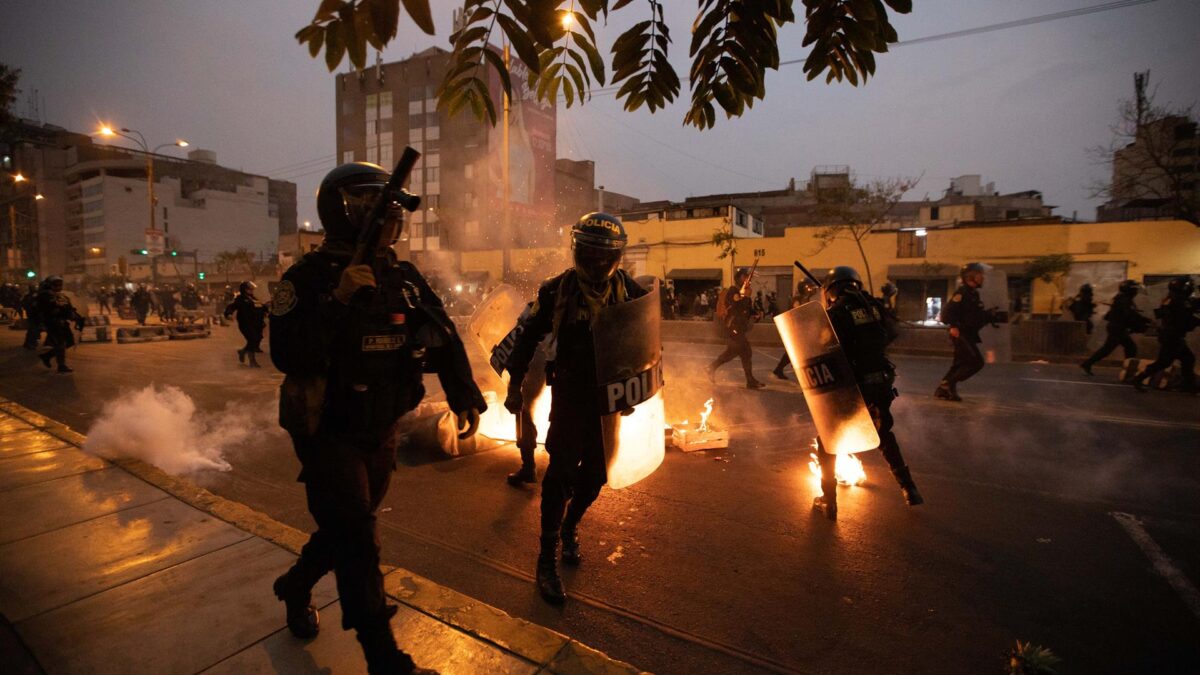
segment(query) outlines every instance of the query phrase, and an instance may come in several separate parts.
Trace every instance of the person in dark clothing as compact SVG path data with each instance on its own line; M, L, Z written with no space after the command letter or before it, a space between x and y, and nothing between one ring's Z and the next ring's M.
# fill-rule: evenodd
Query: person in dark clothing
M814 283L807 279L802 279L797 285L796 292L792 297L791 308L794 309L810 301L818 288ZM772 372L775 377L786 381L787 377L783 369L791 364L789 355L785 349L777 365Z
M139 284L138 288L133 294L131 300L131 306L135 313L136 318L138 325L146 326L146 319L152 305L152 297L145 284Z
M887 359L886 348L898 335L895 322L879 300L863 292L861 279L855 269L846 266L832 268L823 281L823 299L832 325L853 372L856 381L880 438L879 448L899 485L907 504L913 506L922 505L923 499L904 460L896 436L892 431L894 420L889 408L896 395L894 365ZM814 499L813 508L832 520L836 520L837 514L835 466L836 455L825 452L823 443L818 439L817 457L821 470L821 495Z
M956 388L957 384L971 377L984 367L984 359L977 345L981 342L979 331L985 326L1000 319L994 309L985 309L978 291L983 284L986 268L980 263L970 263L963 266L960 271L962 282L943 309L940 320L949 326L949 335L954 348L954 361L934 393L934 397L942 400L961 401Z
M180 305L186 310L192 311L198 309L200 305L200 296L193 284L188 283L180 293Z
M129 297L129 292L124 286L118 286L113 293L113 305L119 312L121 307L125 307Z
M239 295L224 309L224 316L227 320L236 314L239 329L246 341L245 346L237 351L239 362L244 363L248 360L250 367L260 367L256 359L256 354L262 351L260 347L266 320L266 313L267 307L256 300L254 296L256 285L249 281L243 281L239 288Z
M1093 375L1092 366L1109 355L1119 346L1123 347L1125 358L1136 358L1138 353L1136 344L1131 337L1131 333L1144 332L1150 321L1135 307L1134 300L1139 290L1139 285L1134 280L1126 280L1120 284L1117 294L1113 298L1109 311L1103 317L1106 321L1106 339L1101 347L1079 366L1089 376Z
M748 341L748 334L754 323L761 315L755 311L748 287L749 270L739 269L735 274L734 285L723 290L719 299L715 318L719 334L725 339L726 349L708 366L707 371L710 382L715 383L715 370L735 358L740 358L745 377L747 389L758 389L767 386L755 378L752 371L752 349Z
M27 294L22 298L21 305L25 315L26 323L26 333L23 347L32 351L37 349L42 330L42 324L38 312L38 288L33 284L29 284Z
M542 485L540 551L535 572L539 593L548 603L561 604L566 598L557 568L557 549L561 537L563 563L578 566L581 556L577 528L588 507L594 502L607 479L601 413L596 393L597 381L592 328L600 308L638 298L647 293L625 271L618 268L628 237L619 219L604 213L590 213L582 217L572 229L574 267L544 282L505 365L511 376L505 408L518 415L524 406L522 385L539 344L547 334L553 334L554 357L547 362L547 380L552 388L550 424L545 444L550 460Z
M1168 293L1155 313L1159 323L1158 339L1159 351L1157 359L1134 377L1132 384L1140 392L1146 392L1145 384L1153 375L1167 368L1176 360L1180 362L1183 390L1190 393L1197 392L1195 377L1195 356L1186 343L1186 334L1200 324L1200 304L1193 296L1195 288L1190 276L1179 276L1168 283Z
M74 330L82 329L84 321L73 306L68 296L63 293L63 278L56 276L48 277L38 297L37 312L46 333L45 346L49 348L39 355L46 368L50 368L52 358L57 364L57 372L62 373L74 372L66 364L66 350L75 344Z
M513 487L536 483L536 469L535 456L538 432L532 411L546 384L546 354L544 348L539 347L528 366L521 387L522 406L517 416L516 441L522 464L518 470L507 475L506 482ZM517 325L510 334L514 341L528 320L534 306L531 301L518 319ZM511 339L506 336L505 341Z
M317 207L326 234L323 244L287 270L273 293L270 311L270 355L275 366L286 375L281 391L280 422L293 440L311 513L317 526L294 565L274 582L274 594L285 603L288 628L299 638L311 638L318 632L319 616L311 601L311 589L328 571L335 573L343 614L342 628L355 630L371 674L429 672L416 668L411 658L398 648L389 623L396 610L387 604L383 589L375 513L388 487L396 457L389 441L392 425L424 398L423 371L436 372L451 410L457 415L460 439L473 435L486 404L474 381L464 346L439 299L413 264L397 259L392 248L402 228L400 196L383 194L390 173L368 162L339 165L325 176L318 190ZM377 249L369 251L368 264L353 264L357 240L376 201L387 198L389 207Z
M1090 284L1086 283L1081 286L1079 293L1071 300L1067 308L1071 313L1075 321L1080 321L1085 322L1086 328L1086 332L1089 336L1092 333L1094 326L1091 318L1094 314L1096 306L1093 289Z
M96 297L98 304L98 314L110 314L111 316L112 312L110 305L110 299L112 295L108 288L103 286L96 292Z
M176 318L176 308L177 300L175 296L175 291L171 286L166 286L160 289L158 296L159 300L159 312L160 318L164 321L174 321Z

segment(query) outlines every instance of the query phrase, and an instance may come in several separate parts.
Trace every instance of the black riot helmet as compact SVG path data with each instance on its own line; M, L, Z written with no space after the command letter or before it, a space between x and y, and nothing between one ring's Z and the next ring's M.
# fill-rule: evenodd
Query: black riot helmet
M1118 292L1125 295L1132 296L1137 294L1139 290L1139 283L1131 279L1128 279L1120 283L1118 287Z
M896 285L890 282L886 282L881 288L882 297L886 298L890 298L898 293Z
M1184 298L1190 297L1193 293L1195 288L1194 283L1189 276L1180 276L1171 280L1168 284L1168 294L1175 297Z
M621 221L612 215L600 212L592 212L581 217L573 227L571 232L574 263L576 271L583 280L592 284L600 284L610 279L618 268L628 237Z
M987 270L987 266L982 263L976 262L970 262L960 267L960 278L971 287L978 287L983 285L983 280ZM976 284L968 283L971 278L978 280Z
M364 162L353 162L336 167L325 176L318 189L317 198L318 215L325 230L327 239L331 241L354 242L371 209L379 198L390 176L389 172L381 166Z
M58 275L53 275L46 278L43 283L43 287L49 290L56 292L63 290L64 281L62 277Z
M254 291L257 287L253 282L248 280L242 282L239 286L239 292L245 294L249 295L253 295Z
M1089 283L1084 283L1080 288L1080 294L1085 296L1089 296L1093 295L1093 286Z
M862 281L860 276L854 268L849 266L837 266L828 271L822 284L826 306L832 305L842 294L851 289L861 292L862 286Z

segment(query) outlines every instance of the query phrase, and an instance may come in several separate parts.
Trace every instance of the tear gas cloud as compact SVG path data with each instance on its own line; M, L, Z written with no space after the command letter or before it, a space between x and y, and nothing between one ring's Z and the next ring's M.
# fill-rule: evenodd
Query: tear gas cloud
M126 457L145 461L172 475L191 474L207 471L229 471L233 468L228 460L229 453L259 440L276 425L262 410L252 410L230 403L221 412L209 413L198 410L194 401L178 387L150 385L140 390L126 393L104 406L99 418L90 428L84 448L90 452L111 459Z

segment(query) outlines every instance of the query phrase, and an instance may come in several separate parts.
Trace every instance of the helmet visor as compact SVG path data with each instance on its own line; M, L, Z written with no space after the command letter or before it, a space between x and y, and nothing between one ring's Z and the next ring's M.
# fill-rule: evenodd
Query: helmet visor
M606 281L614 275L620 263L622 250L613 248L600 248L576 242L573 247L574 261L576 270L585 281L596 284Z
M383 190L384 184L380 183L366 183L340 188L340 192L347 219L357 228L361 228L371 210L379 200Z

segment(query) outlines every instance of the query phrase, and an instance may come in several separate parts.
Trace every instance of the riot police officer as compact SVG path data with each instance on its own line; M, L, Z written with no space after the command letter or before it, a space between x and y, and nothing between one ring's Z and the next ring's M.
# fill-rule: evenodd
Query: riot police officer
M33 284L29 284L27 294L21 299L21 305L25 316L26 326L26 333L23 348L36 351L42 330L42 324L38 312L38 299L40 288Z
M374 515L386 491L394 464L394 452L385 442L393 422L423 399L423 371L437 372L451 410L457 414L461 439L473 434L486 404L473 380L465 349L436 294L411 262L397 260L391 247L401 233L401 212L392 195L382 194L389 172L371 163L341 165L325 176L318 190L318 212L326 233L324 243L286 271L272 298L270 314L271 360L286 376L281 392L280 422L293 438L310 511L318 525L294 566L275 581L274 592L286 605L288 626L297 637L312 638L318 630L318 615L311 603L311 588L329 570L335 573L343 614L343 628L356 630L370 673L414 673L413 660L397 647L388 622L396 610L385 602ZM376 250L369 251L367 264L352 264L360 230L376 223L366 223L374 203L386 198L390 206Z
M750 270L742 268L735 273L734 284L722 291L718 301L715 318L720 336L725 340L726 348L706 369L710 381L715 383L715 373L718 368L736 357L740 359L746 382L746 389L759 389L767 386L754 377L752 370L752 348L748 340L748 335L754 324L761 316L761 312L755 309L753 300L749 291Z
M1168 283L1168 293L1155 313L1159 321L1159 353L1157 359L1135 377L1131 383L1140 392L1146 392L1145 383L1156 373L1167 368L1176 360L1180 361L1183 391L1196 393L1195 372L1195 357L1186 343L1186 335L1200 323L1200 304L1192 297L1195 289L1193 281L1187 276L1179 276Z
M1139 311L1134 303L1135 297L1140 290L1137 281L1126 280L1119 285L1117 294L1113 297L1109 311L1103 317L1106 321L1106 339L1101 347L1079 366L1089 376L1093 375L1092 366L1109 355L1119 346L1123 347L1125 359L1136 358L1138 352L1136 344L1131 337L1131 333L1143 332L1150 321Z
M796 308L810 301L810 300L819 287L814 283L807 279L803 279L797 283L796 291L791 300L791 309ZM772 372L775 377L782 380L788 379L784 371L785 367L791 365L789 354L785 350L781 356L776 366Z
M562 542L562 559L565 564L579 565L581 557L577 528L586 510L594 501L607 480L601 412L596 393L597 381L592 327L602 307L631 300L647 293L623 270L618 269L628 237L620 220L608 214L596 212L583 216L572 228L573 267L543 283L506 364L511 376L505 407L514 414L519 414L523 406L522 383L539 344L548 333L554 336L552 356L548 355L546 380L552 388L550 424L545 444L550 460L542 484L540 552L537 563L537 587L546 602L560 604L566 600L556 561L560 537Z
M266 307L257 301L254 296L255 284L250 281L243 281L239 287L239 293L235 300L226 307L223 314L227 320L236 313L239 330L246 341L245 346L237 351L239 362L244 363L248 360L250 367L260 368L255 356L262 351L260 346L263 336L263 331L266 319Z
M135 313L137 323L142 326L146 325L146 319L153 303L152 296L145 283L140 283L133 294L131 300L131 305Z
M923 499L902 456L898 442L892 430L893 422L890 406L896 394L894 365L886 358L886 346L897 337L896 326L879 300L863 292L861 279L856 270L848 266L838 266L829 271L822 283L823 299L831 322L852 369L856 381L879 435L881 451L900 487L907 504L913 506L923 504ZM813 508L833 521L837 515L835 465L836 455L824 452L824 445L818 440L817 456L821 469L821 495L814 499Z
M964 381L980 371L984 365L984 359L978 346L981 341L979 331L985 326L998 320L995 310L985 309L978 291L984 282L985 266L977 261L962 266L960 270L961 283L942 310L941 321L950 326L948 331L954 350L953 362L934 393L935 398L953 401L962 401L956 390L957 383Z
M46 368L50 368L52 359L57 362L57 372L62 373L74 372L66 364L66 349L76 344L72 324L76 330L81 329L84 321L74 307L67 295L63 293L63 279L59 276L51 276L44 281L37 302L37 315L46 333L45 345L49 349L39 355Z
M1085 323L1087 335L1091 334L1094 326L1091 318L1095 312L1094 291L1090 283L1084 283L1081 287L1079 293L1072 299L1068 306L1068 310L1075 321L1081 321Z

